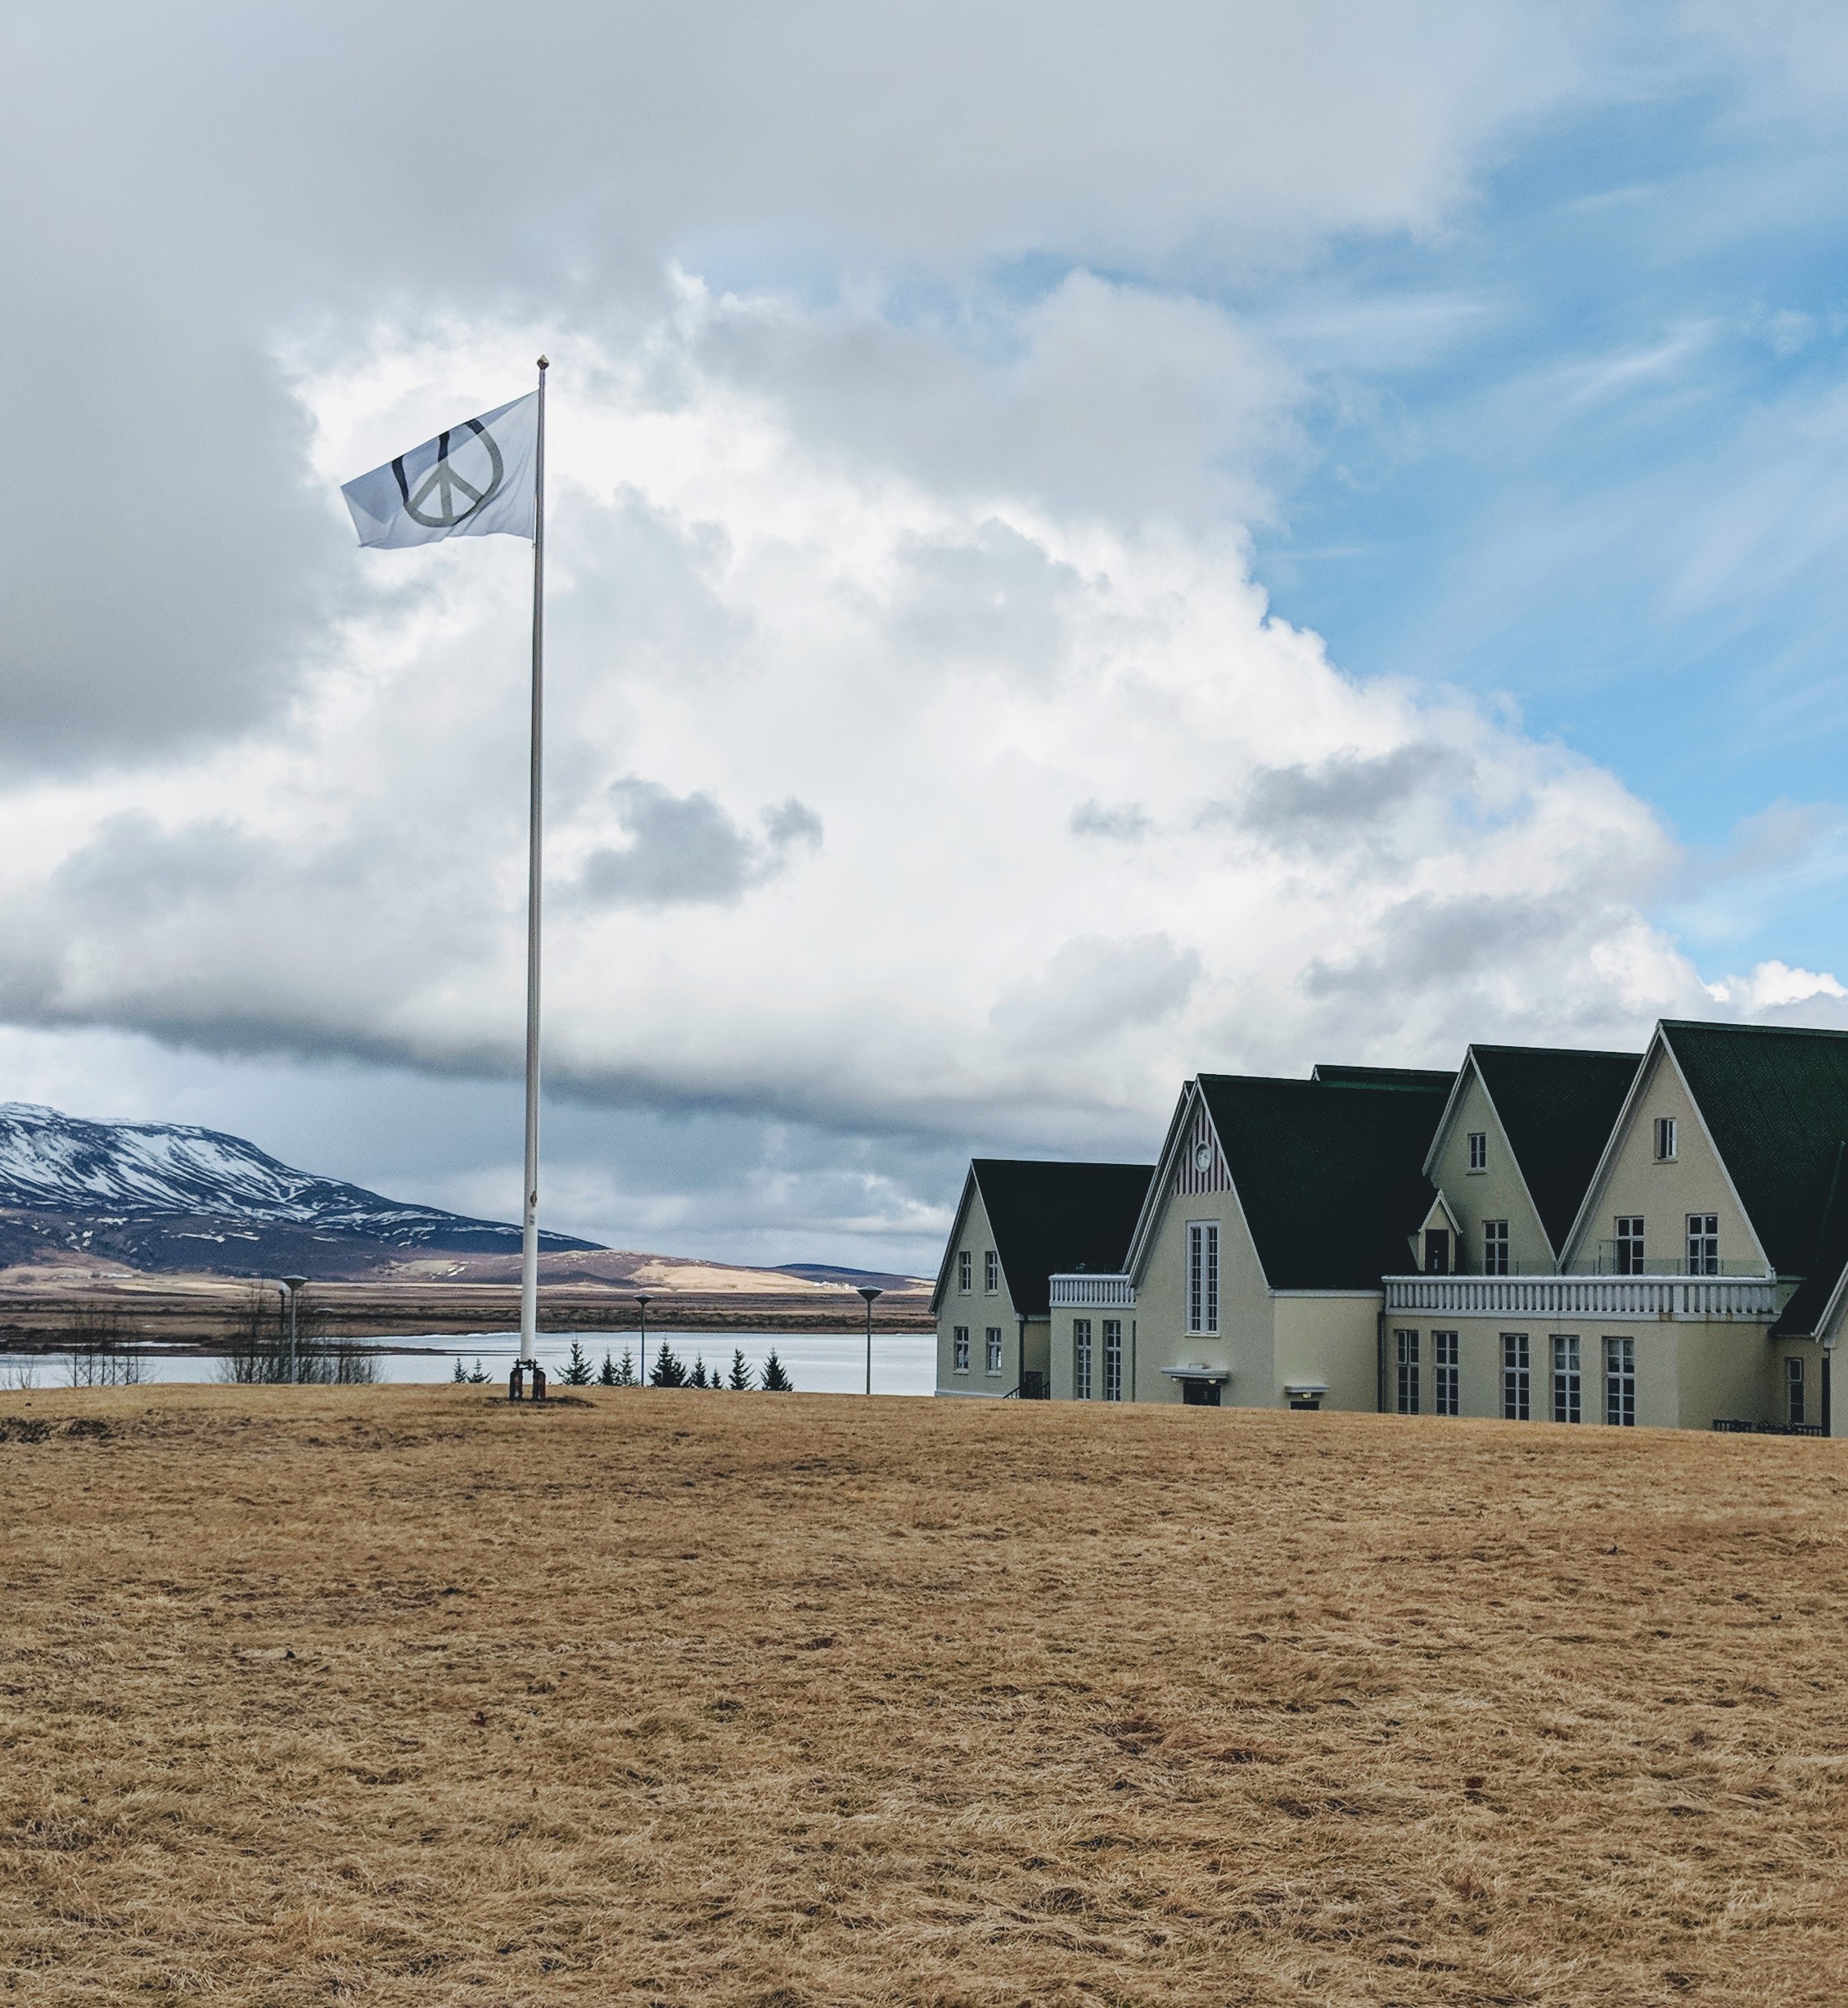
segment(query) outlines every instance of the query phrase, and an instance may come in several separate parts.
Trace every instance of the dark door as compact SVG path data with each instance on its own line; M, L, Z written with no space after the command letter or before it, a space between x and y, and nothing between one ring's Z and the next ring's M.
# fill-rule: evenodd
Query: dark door
M1441 1229L1427 1229L1424 1233L1424 1271L1428 1275L1449 1275L1451 1270L1450 1249L1451 1238L1449 1230Z
M1188 1379L1182 1381L1183 1405L1218 1407L1221 1405L1221 1384L1216 1380Z

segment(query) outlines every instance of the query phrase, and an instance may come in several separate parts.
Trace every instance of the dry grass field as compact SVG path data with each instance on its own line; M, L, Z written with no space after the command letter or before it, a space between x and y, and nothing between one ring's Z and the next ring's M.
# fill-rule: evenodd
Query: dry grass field
M1848 1997L1848 1457L1841 1444L1324 1415L632 1392L511 1411L482 1390L154 1389L1 1396L0 1987L20 2002L980 2004L1837 2002Z

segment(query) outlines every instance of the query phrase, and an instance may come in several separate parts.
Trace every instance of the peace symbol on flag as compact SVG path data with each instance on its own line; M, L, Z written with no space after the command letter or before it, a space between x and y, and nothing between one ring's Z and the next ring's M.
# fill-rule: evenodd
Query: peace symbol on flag
M391 462L407 514L417 524L430 529L451 530L467 521L498 494L504 480L504 461L493 435L479 418L471 418L461 431L480 439L489 458L489 478L485 486L477 487L458 472L450 457L451 431L439 435L437 461L412 492L408 480L402 456Z

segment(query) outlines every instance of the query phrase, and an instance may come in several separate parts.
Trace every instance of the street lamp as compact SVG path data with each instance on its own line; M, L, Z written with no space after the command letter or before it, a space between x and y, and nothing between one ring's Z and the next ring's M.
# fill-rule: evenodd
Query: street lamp
M298 1380L297 1329L296 1301L299 1290L306 1286L309 1279L300 1275L283 1276L280 1280L286 1292L289 1317L289 1378L291 1386Z
M871 1394L872 1344L872 1307L874 1301L884 1293L881 1288L869 1286L859 1286L857 1293L864 1299L866 1306L866 1393Z
M651 1297L642 1293L637 1298L640 1316L640 1370L638 1384L646 1385L647 1381L646 1311Z

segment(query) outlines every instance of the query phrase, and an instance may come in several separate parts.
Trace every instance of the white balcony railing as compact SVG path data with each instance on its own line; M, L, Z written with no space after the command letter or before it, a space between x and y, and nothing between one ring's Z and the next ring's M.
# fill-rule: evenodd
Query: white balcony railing
M1052 1275L1050 1279L1050 1303L1052 1309L1072 1308L1134 1309L1135 1299L1130 1278L1127 1275L1079 1272Z
M1389 1314L1420 1312L1433 1315L1526 1317L1550 1321L1653 1320L1769 1322L1778 1312L1776 1281L1768 1278L1569 1275L1539 1276L1406 1275L1385 1278L1386 1309Z

